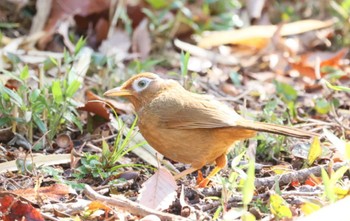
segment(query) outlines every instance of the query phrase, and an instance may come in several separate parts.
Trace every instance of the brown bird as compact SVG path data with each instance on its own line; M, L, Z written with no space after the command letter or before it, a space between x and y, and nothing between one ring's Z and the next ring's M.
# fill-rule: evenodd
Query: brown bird
M199 187L204 187L208 184L209 180L227 164L226 154L230 148L236 141L253 137L257 131L267 132L300 138L309 138L317 135L300 129L290 127L246 120L229 107L205 95L201 95L190 92L186 90L177 82L173 80L163 79L157 75L152 73L142 73L132 77L119 87L105 92L104 96L125 96L134 106L139 118L138 125L141 133L149 144L166 157L174 161L191 164L191 168L185 170L175 176L175 178L179 178L201 168L209 163L216 162L216 166L207 177L199 183Z

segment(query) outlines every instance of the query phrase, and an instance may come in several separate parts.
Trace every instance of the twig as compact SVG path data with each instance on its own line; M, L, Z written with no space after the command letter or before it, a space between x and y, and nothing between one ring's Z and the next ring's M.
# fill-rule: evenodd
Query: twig
M133 214L140 216L154 215L158 216L161 220L189 220L189 219L179 216L162 212L151 209L127 199L107 197L99 194L92 189L89 185L86 185L84 191L87 197L93 200L103 201L103 202L119 208L123 210L128 211Z
M300 170L293 172L283 174L265 178L257 178L255 181L255 186L256 188L265 187L271 188L275 183L276 180L278 180L279 185L286 185L296 180L300 182L303 182L312 174L316 176L320 176L321 174L321 168L325 168L329 165L323 165L321 166L317 166ZM340 163L336 163L333 165L333 169L336 170L343 166L346 166L347 164L346 162L342 162Z
M320 165L322 166L317 166L309 168L304 169L297 171L283 174L264 178L256 178L255 183L255 188L258 189L262 187L271 188L275 183L277 179L279 186L290 184L293 181L298 180L299 182L303 182L312 174L316 176L320 176L321 174L321 168L325 168L329 165ZM206 196L221 196L222 188L220 187L216 187L218 188L209 188L203 189L202 194ZM331 169L336 170L343 166L349 165L345 162L340 162L342 163L335 163ZM235 196L235 197L229 200L235 201L237 200L237 196Z

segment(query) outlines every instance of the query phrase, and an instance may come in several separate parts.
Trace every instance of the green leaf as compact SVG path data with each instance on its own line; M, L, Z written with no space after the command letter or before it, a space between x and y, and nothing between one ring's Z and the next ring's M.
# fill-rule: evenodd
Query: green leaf
M255 188L254 181L255 183L255 161L251 159L249 162L247 173L247 177L244 182L243 191L243 205L244 205L246 209L248 205L251 201L253 197Z
M26 64L20 74L20 78L21 80L25 80L28 79L29 75L29 70L27 65Z
M190 53L189 52L183 53L185 52L181 51L181 58L180 56L181 64L181 73L183 77L187 75L188 73L188 64L190 56Z
M3 117L1 118L0 119L0 127L4 126L5 125L6 125L11 122L11 119L7 117Z
M232 71L229 75L230 78L234 85L237 86L241 85L241 76L238 72L234 71Z
M46 125L45 124L40 118L37 114L33 114L33 120L34 122L42 133L46 133L47 131Z
M315 110L320 114L326 114L330 111L331 107L330 101L329 103L326 99L322 98L320 98L315 101Z
M102 140L102 156L106 157L110 155L111 153L109 147L109 146L105 140Z
M157 10L160 9L165 8L173 1L157 0L146 0L148 4L149 4L153 7L152 8Z
M344 166L340 168L335 172L333 173L331 177L331 181L332 185L335 185L344 175L348 170L349 168L348 166Z
M61 84L59 80L57 80L52 83L52 91L53 97L55 102L59 104L63 102L63 95L61 87Z
M322 168L321 173L322 178L324 186L325 193L324 191L324 193L326 196L332 203L336 201L336 196L334 192L334 189L332 185L329 177L327 173L324 168Z
M69 98L73 96L75 92L79 89L80 85L80 82L77 80L73 80L69 86L68 87L66 93L67 97L69 97Z
M93 65L93 66L97 66L101 67L105 65L107 62L107 58L108 60L107 56L101 53L93 53L91 57L91 58Z
M55 58L51 57L49 57L49 59L52 63L53 64L57 67L59 66L58 63L58 62ZM48 63L47 65L49 65Z
M350 89L349 87L341 86L336 86L331 84L326 80L323 79L323 80L329 88L334 90L337 91L342 91L350 93Z
M291 85L284 83L276 81L275 80L276 89L278 94L286 101L295 101L297 97L297 92Z
M20 59L17 55L16 55L12 53L8 52L7 54L7 58L14 64L16 65L17 64L22 61Z
M172 1L160 0L146 0L148 4L149 3L151 6L151 7L157 10L160 9L167 7Z
M85 37L81 37L78 41L75 47L75 51L74 54L77 55L80 51L83 46L84 48L84 46L86 43L86 39L83 38Z
M0 86L0 90L3 97L3 92L7 94L12 102L16 104L20 108L24 106L24 104L22 98L17 94L18 93L6 87L4 87L1 83Z
M34 89L30 94L29 97L29 101L32 103L34 103L38 98L41 92L40 89L36 89L38 88Z
M65 119L69 122L73 123L77 126L81 133L83 129L83 127L81 121L76 116L70 112L67 112L63 114L64 119Z

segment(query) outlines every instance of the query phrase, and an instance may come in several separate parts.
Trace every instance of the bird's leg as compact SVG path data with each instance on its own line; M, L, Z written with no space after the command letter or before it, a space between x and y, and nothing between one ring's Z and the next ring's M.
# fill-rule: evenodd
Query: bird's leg
M226 166L227 162L227 159L226 154L224 154L220 156L215 160L216 164L215 168L210 172L210 174L197 185L198 187L202 188L207 186L211 178L222 169Z
M178 179L199 169L197 168L191 167L179 173L174 176L175 179Z

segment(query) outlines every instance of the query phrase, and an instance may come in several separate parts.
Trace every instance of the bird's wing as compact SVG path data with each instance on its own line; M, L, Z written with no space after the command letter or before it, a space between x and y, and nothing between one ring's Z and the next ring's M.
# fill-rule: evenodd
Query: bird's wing
M242 119L234 110L223 104L219 102L201 95L195 95L191 94L193 99L187 101L181 102L181 105L176 105L172 108L168 107L168 113L160 115L159 119L162 127L176 129L185 129L208 128L216 128L229 127L236 126L236 121Z

